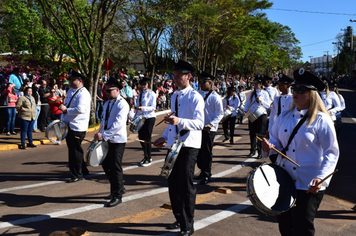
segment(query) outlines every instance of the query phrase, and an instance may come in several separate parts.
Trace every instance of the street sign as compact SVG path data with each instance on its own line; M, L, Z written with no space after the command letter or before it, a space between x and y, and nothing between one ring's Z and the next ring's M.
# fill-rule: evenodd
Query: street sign
M104 69L108 71L112 69L113 67L113 63L111 59L107 58L104 62L103 65Z

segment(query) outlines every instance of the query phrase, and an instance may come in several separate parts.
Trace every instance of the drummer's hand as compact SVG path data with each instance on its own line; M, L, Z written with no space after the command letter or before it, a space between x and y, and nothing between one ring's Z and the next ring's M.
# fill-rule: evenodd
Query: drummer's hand
M273 147L274 149L274 145L268 142L266 138L263 138L263 141L261 142L261 146L264 151L268 153L269 153L269 152Z
M61 104L58 109L62 111L64 114L67 113L67 107L62 104Z
M175 116L169 116L167 115L164 119L166 124L175 125L177 125L179 120L179 118Z
M243 116L246 116L246 112L243 112Z
M100 140L99 141L103 140L102 134L100 133L96 133L94 136L95 141L96 140Z
M159 148L164 146L165 141L166 142L164 138L162 137L159 138L153 142L153 145Z
M310 185L308 191L315 194L318 193L321 187L321 184L318 184L322 181L321 180L320 178L317 178L313 179L311 187Z
M143 107L141 106L136 109L140 110L143 110Z
M259 102L260 102L260 100L259 95L257 98L256 96L256 101Z
M232 106L227 105L227 109L229 109L230 111L231 107Z
M208 132L209 134L211 129L212 128L210 124L208 124L204 127L204 131Z

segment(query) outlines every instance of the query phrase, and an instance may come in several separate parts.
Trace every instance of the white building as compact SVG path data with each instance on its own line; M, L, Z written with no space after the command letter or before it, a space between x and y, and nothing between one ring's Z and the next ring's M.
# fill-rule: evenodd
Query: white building
M310 59L311 66L311 70L315 73L326 74L331 73L332 69L333 56L331 55L325 55L321 57L315 57Z

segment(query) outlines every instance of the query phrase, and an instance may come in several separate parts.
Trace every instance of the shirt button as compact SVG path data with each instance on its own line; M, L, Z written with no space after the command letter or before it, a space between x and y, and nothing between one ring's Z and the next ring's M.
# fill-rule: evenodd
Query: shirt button
M296 167L293 167L293 170L296 170Z
M171 131L171 129L168 130Z
M179 105L180 107L180 104Z
M293 116L294 118L294 115Z
M287 129L285 129L284 132L287 132Z
M293 152L295 152L295 149L293 149Z
M285 164L283 164L283 167L285 167Z
M300 116L303 117L303 115Z

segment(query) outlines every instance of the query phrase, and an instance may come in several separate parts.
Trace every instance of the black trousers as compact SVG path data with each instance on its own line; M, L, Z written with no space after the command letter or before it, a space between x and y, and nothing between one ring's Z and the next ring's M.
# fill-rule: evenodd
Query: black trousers
M267 115L261 115L259 118L252 123L249 120L248 126L249 124L249 131L251 147L250 151L253 153L256 151L257 148L258 153L261 153L261 142L256 140L256 134L259 134L264 136L266 134L268 126L267 125Z
M87 175L89 172L87 168L86 164L84 160L84 154L83 150L81 146L82 140L83 139L85 138L86 132L84 132L74 131L69 128L68 135L67 133L66 140L68 150L69 166L71 178L80 178L84 176L82 175Z
M277 216L277 218L279 225L279 230L282 236L313 236L315 232L314 224L314 220L316 213L323 198L325 191L320 191L316 194L308 193L303 190L297 190L297 195L296 206L285 212Z
M233 140L235 127L236 116L232 117L229 118L231 119L227 119L227 120L223 122L223 130L225 138L228 139ZM230 137L228 131L228 130L228 126L230 130Z
M197 165L198 167L201 171L201 176L210 178L212 174L211 175L211 170L213 155L212 151L214 142L214 140L216 133L215 131L210 131L210 133L207 132L203 130L202 133L202 144L197 157Z
M46 104L41 106L41 110L38 119L38 124L37 124L39 129L41 130L45 130L45 128L51 121L50 112L50 108L48 104Z
M151 142L152 133L154 124L156 119L155 117L147 119L146 119L143 126L142 127L138 132L138 136L140 140L145 140L143 141ZM144 153L144 158L149 161L150 161L151 157L151 151L152 145L150 144L140 142Z
M196 193L196 188L193 182L194 174L194 170L196 162L199 149L192 148L186 147L182 147L178 156L176 162L170 175L168 179L169 194L173 213L176 219L180 223L180 227L182 231L190 230L193 228L194 220L194 216Z
M107 177L110 182L110 191L112 196L120 198L122 197L122 192L119 190L123 189L123 176L122 161L123 155L125 148L126 143L109 143L109 148L108 153L102 164L103 169Z

